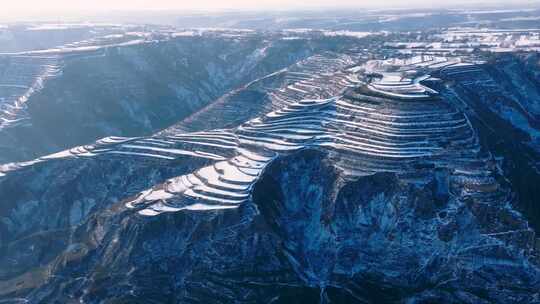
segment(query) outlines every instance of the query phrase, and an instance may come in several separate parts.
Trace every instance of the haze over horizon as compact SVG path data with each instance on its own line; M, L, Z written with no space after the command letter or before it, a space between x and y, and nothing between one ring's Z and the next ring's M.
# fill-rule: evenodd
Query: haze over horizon
M520 1L486 0L471 1L461 0L439 2L420 0L391 0L382 2L367 0L337 0L333 1L323 0L315 0L311 1L301 0L293 2L285 0L261 0L257 1L247 0L231 0L227 1L205 0L191 2L168 0L101 0L87 1L53 0L47 1L25 0L9 1L1 6L5 15L37 15L58 12L83 12L124 11L171 10L186 11L203 10L207 11L232 10L287 10L291 9L342 8L368 8L372 9L403 8L454 8L458 6L497 6L502 8L540 4L540 1Z

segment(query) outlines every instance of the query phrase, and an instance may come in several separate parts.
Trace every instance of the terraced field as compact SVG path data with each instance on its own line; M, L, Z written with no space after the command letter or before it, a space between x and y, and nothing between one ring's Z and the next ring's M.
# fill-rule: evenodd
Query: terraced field
M453 171L451 187L468 195L489 196L499 200L504 193L499 193L497 183L492 176L493 163L489 155L482 155L475 132L464 114L438 96L438 92L430 88L426 83L439 81L429 76L429 72L464 73L474 72L474 65L431 57L424 61L380 62L366 64L368 69L351 68L351 58L341 56L333 57L315 56L298 64L295 69L284 71L286 79L284 87L270 90L271 101L266 114L252 119L235 128L185 133L178 127L173 127L150 137L132 138L108 137L90 145L78 147L29 162L9 164L2 167L3 174L49 160L73 157L127 157L154 162L170 162L186 156L207 159L211 165L169 180L126 200L128 208L138 208L140 214L149 215L186 210L205 210L235 208L250 198L252 187L269 163L278 156L309 147L330 151L337 167L341 169L344 178L353 178L383 172L395 172L410 182L422 182L422 169L450 167ZM387 66L398 67L397 71L385 72Z
M56 76L60 74L59 61L59 57L55 55L45 55L41 56L35 55L20 55L4 56L0 55L0 130L13 126L27 122L26 102L31 95L37 90L41 89L44 82L48 78Z
M48 49L5 53L0 53L0 131L4 128L11 127L26 123L29 123L26 103L31 96L37 91L43 88L46 81L50 78L60 76L62 72L62 60L69 58L95 56L102 56L104 48L115 46L124 46L144 43L145 39L133 39L120 42L114 42L114 35L84 40L63 45Z

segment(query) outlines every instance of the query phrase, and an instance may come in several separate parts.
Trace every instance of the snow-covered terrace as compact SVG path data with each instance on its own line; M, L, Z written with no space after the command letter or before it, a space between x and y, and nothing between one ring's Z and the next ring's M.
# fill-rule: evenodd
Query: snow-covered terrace
M358 90L358 77L350 77L360 69L342 70L350 65L348 58L338 57L332 59L322 56L315 56L302 62L288 73L289 80L284 87L273 92L271 112L250 120L234 129L185 133L178 131L163 132L153 137L133 138L108 137L90 145L78 147L41 158L32 162L3 165L0 169L0 175L44 161L55 161L67 158L102 157L126 157L151 161L168 162L184 158L196 158L204 160L208 165L169 180L126 200L126 206L137 209L140 214L148 216L183 210L216 210L236 208L250 199L253 186L271 161L280 155L310 147L329 151L336 159L336 164L348 178L379 172L392 172L403 174L417 162L428 162L449 167L457 157L463 163L474 160L479 149L475 135L466 117L450 105L441 100L426 98L438 93L420 83L428 78L429 74L414 75L403 72L381 73L382 77L369 85L372 92L381 93L374 96L368 91ZM401 64L403 70L409 72L416 67L423 70L442 69L457 63L430 58L430 60L393 61L392 64ZM375 70L385 65L378 62L367 65ZM462 170L455 172L457 177L467 173ZM456 182L466 178L456 178ZM325 68L317 72L318 67Z

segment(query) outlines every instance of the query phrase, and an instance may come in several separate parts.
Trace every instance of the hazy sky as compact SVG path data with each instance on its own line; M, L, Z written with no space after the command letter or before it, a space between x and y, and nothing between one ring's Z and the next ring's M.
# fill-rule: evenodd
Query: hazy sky
M127 9L140 10L154 9L157 10L197 10L220 9L278 9L301 8L332 7L368 7L372 8L381 7L394 7L421 6L430 7L434 6L468 4L472 2L491 4L499 4L520 2L526 4L532 1L520 0L440 0L436 1L424 0L291 0L224 0L220 1L216 0L0 0L0 15L15 12L64 11L129 10Z

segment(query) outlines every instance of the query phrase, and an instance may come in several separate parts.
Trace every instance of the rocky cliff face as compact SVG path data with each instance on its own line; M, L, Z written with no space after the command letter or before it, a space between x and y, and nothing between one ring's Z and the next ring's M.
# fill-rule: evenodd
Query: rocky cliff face
M322 289L321 296L324 300L339 302L343 297L366 302L396 302L427 303L436 302L487 303L513 301L532 301L538 281L538 272L529 263L519 247L520 242L512 243L507 240L497 240L497 234L485 233L497 226L507 226L510 221L515 225L513 229L523 229L525 222L514 214L506 212L503 207L477 213L478 203L464 202L448 188L448 172L439 170L426 173L425 183L410 183L394 174L382 173L345 182L322 154L311 151L304 151L272 165L256 189L254 199L275 233L281 236L283 251L301 281L308 286ZM499 281L518 282L514 287L494 288L491 282ZM514 291L518 286L525 287L521 294ZM498 219L490 216L491 211L500 215ZM483 220L486 215L492 219L488 224ZM530 237L525 236L522 241L531 242Z
M488 233L499 228L519 230L527 226L520 216L502 207L479 211L479 203L463 201L448 189L448 171L427 172L424 184L410 183L394 174L382 173L351 181L344 178L325 152L314 150L303 150L273 161L255 187L252 201L233 211L177 213L152 218L137 216L117 202L84 219L77 228L56 232L56 242L42 249L37 244L48 236L35 234L8 246L13 257L24 252L26 272L2 283L3 297L14 298L24 296L32 302L64 302L77 299L92 303L107 299L112 302L143 301L194 303L264 302L285 303L301 297L315 302L444 303L529 303L538 297L538 270L531 262L530 239L512 237L512 233ZM3 254L3 263L10 263L10 255ZM51 218L50 207L40 213ZM92 191L80 192L87 197Z

